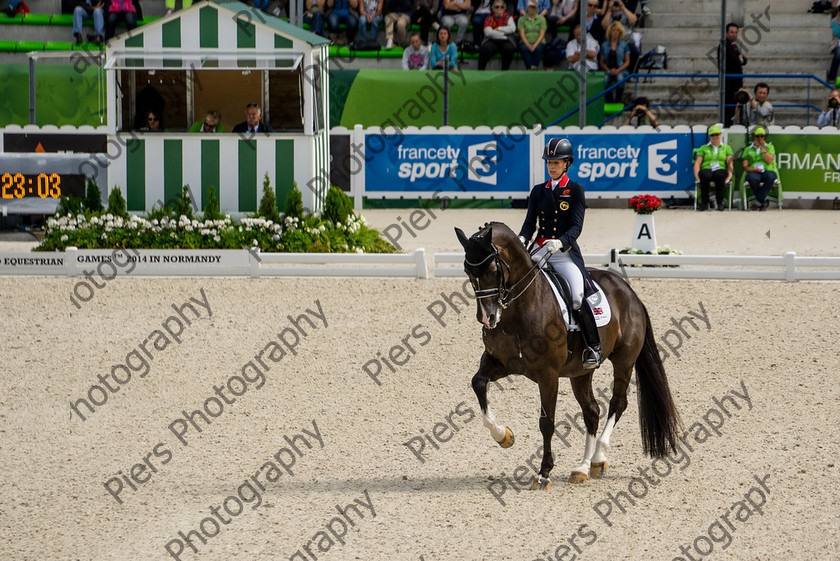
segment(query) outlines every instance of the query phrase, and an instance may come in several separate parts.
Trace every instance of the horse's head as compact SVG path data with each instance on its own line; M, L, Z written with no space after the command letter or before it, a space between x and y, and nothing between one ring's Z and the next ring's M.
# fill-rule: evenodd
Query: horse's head
M490 223L468 238L460 228L455 228L456 234L465 251L464 268L472 284L477 300L477 320L489 329L495 328L501 320L501 312L508 304L510 290L511 266L516 270L522 261L529 263L528 254L524 251L516 236L508 227L501 223Z

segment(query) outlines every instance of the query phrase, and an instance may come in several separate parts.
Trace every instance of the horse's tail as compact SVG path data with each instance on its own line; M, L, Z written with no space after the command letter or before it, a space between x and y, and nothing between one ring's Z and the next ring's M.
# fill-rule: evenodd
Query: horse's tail
M677 440L682 424L672 397L664 367L657 348L648 312L643 306L646 324L646 331L643 347L635 363L639 415L643 448L645 453L653 457L664 457L669 451L676 451Z

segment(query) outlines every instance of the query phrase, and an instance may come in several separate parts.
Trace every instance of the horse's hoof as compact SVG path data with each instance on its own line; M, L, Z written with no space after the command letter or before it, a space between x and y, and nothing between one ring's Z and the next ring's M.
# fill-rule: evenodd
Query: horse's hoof
M551 482L548 477L536 476L531 485L531 490L543 490L548 491L551 487Z
M515 439L513 434L511 430L507 427L505 427L505 436L502 441L498 443L502 448L507 448L511 447L514 443Z
M583 483L587 482L587 476L585 473L577 472L572 472L567 482L576 484Z
M601 477L605 473L607 469L607 462L605 461L603 462L592 462L590 469L590 478L596 479Z

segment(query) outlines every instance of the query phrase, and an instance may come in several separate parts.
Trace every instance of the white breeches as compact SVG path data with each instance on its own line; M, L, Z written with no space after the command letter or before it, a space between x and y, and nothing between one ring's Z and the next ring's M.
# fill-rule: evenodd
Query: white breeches
M568 252L564 253L557 251L548 258L548 262L556 272L566 279L570 286L574 309L579 309L582 303L584 288L583 278L579 268L576 266ZM547 252L543 245L536 253L534 257L542 258Z

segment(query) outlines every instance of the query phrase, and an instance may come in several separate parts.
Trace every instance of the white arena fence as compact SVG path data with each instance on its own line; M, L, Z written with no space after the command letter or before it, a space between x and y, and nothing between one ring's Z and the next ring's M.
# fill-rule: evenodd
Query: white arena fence
M630 278L730 279L757 280L782 280L790 282L801 280L840 280L840 257L816 257L798 256L793 252L788 252L781 256L676 255L619 254L615 249L606 254L583 254L586 264L591 267L608 268L623 276ZM434 258L434 277L451 277L464 276L463 263L463 253L435 253Z

